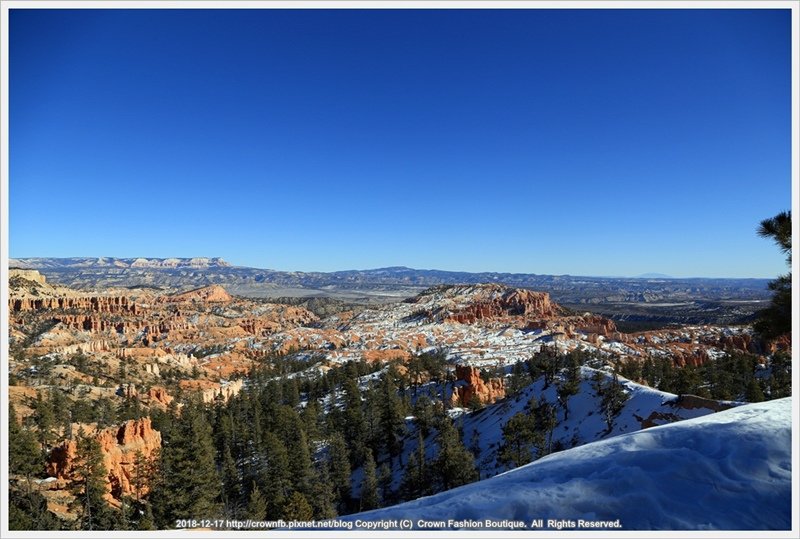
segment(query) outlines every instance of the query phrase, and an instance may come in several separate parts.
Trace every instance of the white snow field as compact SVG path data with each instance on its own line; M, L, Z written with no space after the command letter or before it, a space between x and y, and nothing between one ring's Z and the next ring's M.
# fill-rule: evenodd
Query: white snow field
M489 479L392 507L343 517L346 521L411 520L415 529L425 528L426 522L435 522L437 527L475 529L474 521L521 521L529 529L548 529L548 520L564 520L566 529L581 529L580 521L617 521L621 530L791 530L791 397L768 402L746 405L692 419L655 427L595 442L550 455L532 463Z

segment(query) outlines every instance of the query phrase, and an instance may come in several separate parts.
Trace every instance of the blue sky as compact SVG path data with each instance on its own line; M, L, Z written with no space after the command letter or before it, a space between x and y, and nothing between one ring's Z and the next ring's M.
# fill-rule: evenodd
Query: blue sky
M635 275L653 271L678 276L773 277L787 268L777 248L754 233L759 221L791 207L790 14L785 10L12 10L10 21L10 256L223 257L235 264L285 270L322 271L402 265L419 268L585 275Z

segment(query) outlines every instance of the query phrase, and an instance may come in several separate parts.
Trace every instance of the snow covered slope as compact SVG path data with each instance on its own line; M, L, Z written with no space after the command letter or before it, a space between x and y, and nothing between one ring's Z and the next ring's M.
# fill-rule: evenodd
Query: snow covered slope
M548 519L569 521L565 528L579 529L578 520L619 522L621 529L643 530L648 529L677 530L695 529L750 530L786 530L791 528L791 398L747 405L704 416L614 437L560 452L495 477L435 495L384 509L348 516L342 520L411 520L418 529L420 520L439 522L445 527L477 529L468 521L501 520L523 521L528 530L535 519L542 519L541 528L548 529Z
M676 395L640 385L620 377L619 381L629 397L609 429L602 412L601 396L597 392L593 377L599 373L606 384L611 378L610 373L583 366L581 370L581 381L578 393L568 399L567 410L558 403L556 382L546 388L543 376L515 396L504 399L475 412L457 408L449 411L456 418L456 425L461 429L465 445L473 451L481 478L490 478L508 469L496 460L503 441L502 429L516 413L529 413L529 401L534 398L556 406L558 423L553 433L553 447L570 448L637 431L645 428L702 416L742 404L737 402L717 401L688 396L681 399ZM408 421L402 459L389 460L384 454L379 457L379 465L385 462L393 467L392 489L399 490L405 469L399 462L408 462L410 455L417 453L417 429L412 421ZM437 431L433 430L425 440L426 454L429 461L436 457L438 449L436 442ZM419 389L434 398L442 390L440 385L430 384ZM359 493L361 475L357 470L353 486L355 495Z

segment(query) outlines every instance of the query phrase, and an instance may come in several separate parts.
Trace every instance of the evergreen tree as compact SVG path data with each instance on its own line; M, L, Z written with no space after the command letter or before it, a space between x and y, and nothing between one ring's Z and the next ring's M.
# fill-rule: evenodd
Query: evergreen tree
M381 502L381 506L387 506L393 498L393 493L391 488L391 484L393 479L392 473L392 469L385 461L378 470L377 476Z
M757 379L754 377L749 380L745 394L745 401L752 403L761 402L765 400L764 394L760 384Z
M518 413L511 417L502 430L504 442L498 453L498 462L503 465L509 468L519 467L532 461L532 450L535 446L538 437L542 437L541 433L536 431L534 420L532 416L522 413Z
M568 420L569 412L568 401L570 397L575 395L579 392L581 379L580 368L577 358L570 354L567 360L567 367L565 375L558 385L557 392L558 401L564 411L564 418Z
M37 429L38 435L38 441L43 451L48 452L55 437L54 431L56 424L55 413L49 400L44 399L41 392L38 392L33 406L34 414L33 412L34 423Z
M555 406L551 404L545 399L544 395L542 395L538 404L535 409L534 415L536 428L537 431L542 433L546 441L543 447L544 451L539 451L538 457L541 457L552 452L552 438L554 430L557 425L556 411Z
M615 418L622 410L629 397L618 380L615 374L611 380L603 386L601 405L607 425L607 432L611 432Z
M528 385L529 381L528 377L525 371L525 362L519 361L512 366L512 372L507 385L507 396L512 397L519 393Z
M769 399L776 399L791 396L792 392L791 383L791 356L785 353L776 353L770 358Z
M759 312L759 317L754 326L754 330L766 341L791 332L792 308L792 277L790 272L769 283L769 287L774 293L769 307ZM786 256L787 264L791 267L792 233L791 212L784 211L774 217L761 221L757 232L761 237L773 239L780 249Z
M107 471L103 463L103 458L100 443L93 437L84 436L81 430L77 444L77 453L75 463L75 469L77 480L73 484L77 504L80 508L79 527L83 530L111 530L116 528L118 523L118 517L105 501L104 496L106 492L106 477Z
M9 473L12 475L20 475L25 476L28 480L44 471L41 449L33 432L28 429L22 429L17 421L14 405L10 403L8 412L9 426L8 434L9 452Z
M429 395L424 394L419 396L413 408L414 422L425 438L428 436L435 421L435 405L428 396Z
M462 443L458 431L449 419L442 422L437 439L439 447L439 453L435 461L434 469L438 477L439 482L443 490L454 488L477 480L478 475L473 455Z
M264 466L261 474L264 480L260 482L264 487L266 498L268 502L268 518L279 518L283 513L284 506L291 492L291 481L289 467L289 457L285 446L273 432L267 432L264 437Z
M147 503L144 507L142 515L138 522L137 529L141 531L148 531L156 529L154 516L153 515L151 503Z
M367 430L367 426L362 407L361 396L355 378L346 378L343 383L343 388L345 395L345 407L343 419L344 424L343 434L347 442L348 442L352 466L357 467L361 465L365 457L366 452Z
M150 499L160 501L154 508L159 527L171 526L176 518L184 518L188 515L194 515L198 518L214 518L220 515L219 497L222 490L222 482L217 473L212 431L201 404L190 402L183 408L180 421L174 425L161 453L159 480L156 484Z
M294 491L289 497L285 505L282 516L285 520L304 521L309 521L313 519L313 510L311 506L304 495L298 491Z
M289 461L289 472L292 480L293 488L301 492L308 497L311 488L313 476L312 461L310 455L309 448L305 431L301 428L297 428L287 445L287 450Z
M33 490L22 492L15 488L10 488L8 496L8 522L9 530L29 531L38 530L61 530L61 524L58 518L47 510L47 501L40 493Z
M327 466L323 465L316 470L308 498L315 519L322 520L332 518L336 516L335 503L335 494L328 470Z
M406 431L404 419L405 415L402 404L402 400L399 396L397 387L394 380L396 372L393 368L389 368L382 378L380 392L381 397L380 418L380 432L385 444L385 449L391 457L395 457L402 451L403 439Z
M247 518L257 521L261 521L266 519L267 511L267 502L263 494L254 480L251 484L251 489L246 510L246 514Z
M334 433L330 439L329 448L329 456L330 476L336 500L338 501L341 513L349 506L351 499L351 471L348 452L344 439L340 433Z
M242 493L240 487L240 481L239 472L231 453L230 446L226 444L223 449L221 467L221 476L223 487L222 493L223 503L226 509L226 515L236 515L238 506L238 502L242 497Z
M303 421L303 426L309 440L320 440L319 416L320 414L319 407L316 400L309 400L305 407L304 406L301 412L301 417Z
M371 450L367 449L364 465L364 474L361 485L360 511L364 511L379 508L378 487L378 483L376 473L376 465Z
M679 395L692 394L698 395L701 384L703 383L698 370L696 367L688 364L677 370L675 380L674 392Z
M419 498L429 493L430 478L428 476L429 471L426 458L424 439L421 431L418 431L417 444L416 451L410 455L401 483L401 494L405 500L411 500Z

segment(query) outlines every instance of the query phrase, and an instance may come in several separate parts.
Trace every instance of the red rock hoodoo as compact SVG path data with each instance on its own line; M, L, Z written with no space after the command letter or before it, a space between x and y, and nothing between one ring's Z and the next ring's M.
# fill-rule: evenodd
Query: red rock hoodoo
M505 397L505 392L504 381L500 378L493 378L486 382L481 378L480 369L471 366L457 365L456 370L457 381L452 394L452 404L455 406L469 406L474 396L483 404L490 404Z

